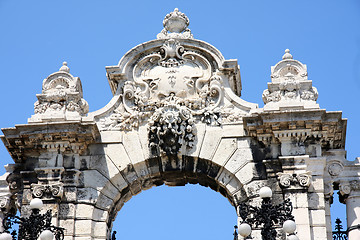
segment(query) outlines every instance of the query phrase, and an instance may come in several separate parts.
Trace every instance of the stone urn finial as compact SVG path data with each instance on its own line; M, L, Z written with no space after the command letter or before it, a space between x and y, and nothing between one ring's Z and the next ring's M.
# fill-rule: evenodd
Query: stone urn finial
M63 64L59 70L60 71L66 72L69 73L70 71L69 67L67 66L67 62L65 61L64 60Z
M287 49L286 48L285 53L282 58L283 60L288 59L293 59L293 57L290 53L290 51L291 50Z

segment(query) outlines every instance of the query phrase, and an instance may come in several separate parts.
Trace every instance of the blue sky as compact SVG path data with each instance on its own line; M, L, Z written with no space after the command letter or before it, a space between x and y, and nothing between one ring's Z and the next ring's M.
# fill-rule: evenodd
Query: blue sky
M41 92L42 80L59 69L63 61L67 61L73 75L81 78L85 98L93 111L105 106L112 97L105 74L105 66L115 65L126 52L136 45L156 38L156 34L162 30L163 17L177 7L189 17L191 30L195 38L209 42L221 51L227 60L237 58L241 69L243 99L263 106L261 95L270 80L270 67L280 61L285 49L289 48L295 59L307 64L309 77L318 90L320 107L332 111L343 111L343 117L348 119L346 146L348 160L353 160L360 155L358 140L357 136L360 132L359 94L360 86L360 2L355 0L341 1L309 1L160 1L22 1L0 0L0 81L1 87L0 116L0 127L11 127L17 124L24 124L33 113L33 105L36 100L36 94ZM162 186L141 193L130 200L118 214L116 229L124 231L119 235L119 239L133 237L155 239L184 238L183 234L190 234L187 238L206 239L232 238L232 228L236 221L235 213L232 207L225 198L209 189L197 186L171 188ZM5 148L0 143L0 161L4 164L12 162ZM344 212L340 210L335 214L340 215ZM152 219L157 216L161 222ZM183 228L178 223L187 224Z

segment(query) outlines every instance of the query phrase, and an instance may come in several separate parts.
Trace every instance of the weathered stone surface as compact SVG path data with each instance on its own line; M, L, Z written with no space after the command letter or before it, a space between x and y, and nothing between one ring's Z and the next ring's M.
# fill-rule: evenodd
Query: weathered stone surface
M224 165L230 157L235 151L237 147L236 139L234 138L223 138L220 143L213 157L213 162L214 162L221 166L225 166Z

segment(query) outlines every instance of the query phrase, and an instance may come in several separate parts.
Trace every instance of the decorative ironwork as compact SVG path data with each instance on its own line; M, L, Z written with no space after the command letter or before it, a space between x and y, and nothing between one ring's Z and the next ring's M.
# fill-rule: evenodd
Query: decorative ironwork
M348 238L348 231L341 230L343 229L342 223L341 225L342 222L338 217L335 222L336 223L335 227L335 231L332 232L333 240L347 240Z
M117 232L115 231L113 231L111 238L111 240L116 240L116 236L115 236Z
M243 222L249 224L253 228L257 228L261 227L261 234L263 240L275 240L277 235L274 225L281 225L287 220L294 220L294 216L292 214L293 209L292 204L288 198L282 203L278 205L273 205L270 197L264 197L262 201L261 207L256 207L243 203L239 205L239 212L240 216L243 220Z
M40 214L40 209L33 208L31 213L29 217L21 217L10 214L7 214L3 221L3 226L5 230L1 235L5 233L12 235L13 240L32 240L43 239L39 236L47 230L54 234L55 240L64 240L64 228L54 226L51 223L52 210L48 210L45 214ZM12 230L12 226L17 223L20 227L17 235L16 230Z
M234 229L233 237L234 235L234 240L238 240L238 236L237 229L238 228L235 224Z

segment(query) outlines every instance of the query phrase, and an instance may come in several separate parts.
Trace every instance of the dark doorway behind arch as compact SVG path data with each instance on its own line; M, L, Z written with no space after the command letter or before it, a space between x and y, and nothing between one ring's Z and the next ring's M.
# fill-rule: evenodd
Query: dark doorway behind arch
M163 185L158 187L154 187L137 195L127 202L119 212L114 222L113 230L117 231L117 240L169 240L182 240L186 239L207 240L232 239L233 227L236 223L237 217L235 209L225 197L209 188L198 185L187 184L181 187L170 187Z

